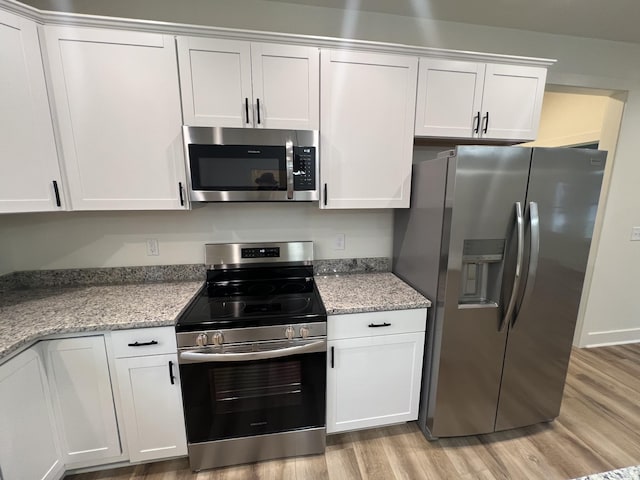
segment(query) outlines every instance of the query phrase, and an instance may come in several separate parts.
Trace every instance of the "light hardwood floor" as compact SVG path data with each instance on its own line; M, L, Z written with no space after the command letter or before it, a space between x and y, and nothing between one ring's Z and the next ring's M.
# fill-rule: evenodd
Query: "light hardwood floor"
M325 455L272 461L249 465L192 473L184 459L70 476L69 480L225 480L246 479L275 480L426 479L486 480L501 479L568 479L592 473L640 464L640 344L592 349L573 349L560 417L553 422L501 433L428 442L413 423L329 436Z

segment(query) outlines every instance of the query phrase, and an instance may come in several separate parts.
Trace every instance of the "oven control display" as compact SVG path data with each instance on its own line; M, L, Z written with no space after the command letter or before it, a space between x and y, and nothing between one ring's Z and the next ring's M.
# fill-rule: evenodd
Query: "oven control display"
M259 258L280 257L280 247L271 247L269 248L241 248L241 258Z

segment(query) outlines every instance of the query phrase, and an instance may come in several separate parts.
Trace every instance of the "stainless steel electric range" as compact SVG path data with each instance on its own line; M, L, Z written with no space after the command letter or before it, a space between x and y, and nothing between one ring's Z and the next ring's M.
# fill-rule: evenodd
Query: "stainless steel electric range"
M206 284L177 321L176 328L190 467L195 471L203 469L289 456L323 453L325 448L326 332L326 313L313 278L313 242L286 242L281 243L207 244L205 250L207 273Z

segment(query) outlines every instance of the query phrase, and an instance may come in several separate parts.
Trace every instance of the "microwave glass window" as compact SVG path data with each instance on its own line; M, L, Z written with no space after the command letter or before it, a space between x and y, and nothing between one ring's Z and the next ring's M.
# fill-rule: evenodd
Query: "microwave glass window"
M279 169L279 160L275 158L242 159L232 158L199 158L199 177L201 186L205 188L249 190L286 190L286 171Z
M242 191L256 191L260 190L287 191L285 150L282 146L262 146L252 147L229 145L189 145L189 151L193 186L195 190Z

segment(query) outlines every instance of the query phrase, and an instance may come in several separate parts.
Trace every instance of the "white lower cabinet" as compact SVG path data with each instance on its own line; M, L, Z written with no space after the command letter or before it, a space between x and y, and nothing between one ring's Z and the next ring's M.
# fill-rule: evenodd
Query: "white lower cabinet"
M69 338L41 342L41 346L50 387L63 457L66 466L94 465L119 460L122 453L115 410L104 336L103 335Z
M141 462L186 455L187 451L185 430L175 338L174 327L120 331L112 333L113 348L116 356L116 368L126 437L131 462Z
M327 434L416 420L418 413L426 320L426 309L335 315L328 317L327 413Z
M39 356L34 349L30 349L0 366L0 477L4 480L48 480L61 478L64 471L64 466L59 448L47 382Z

